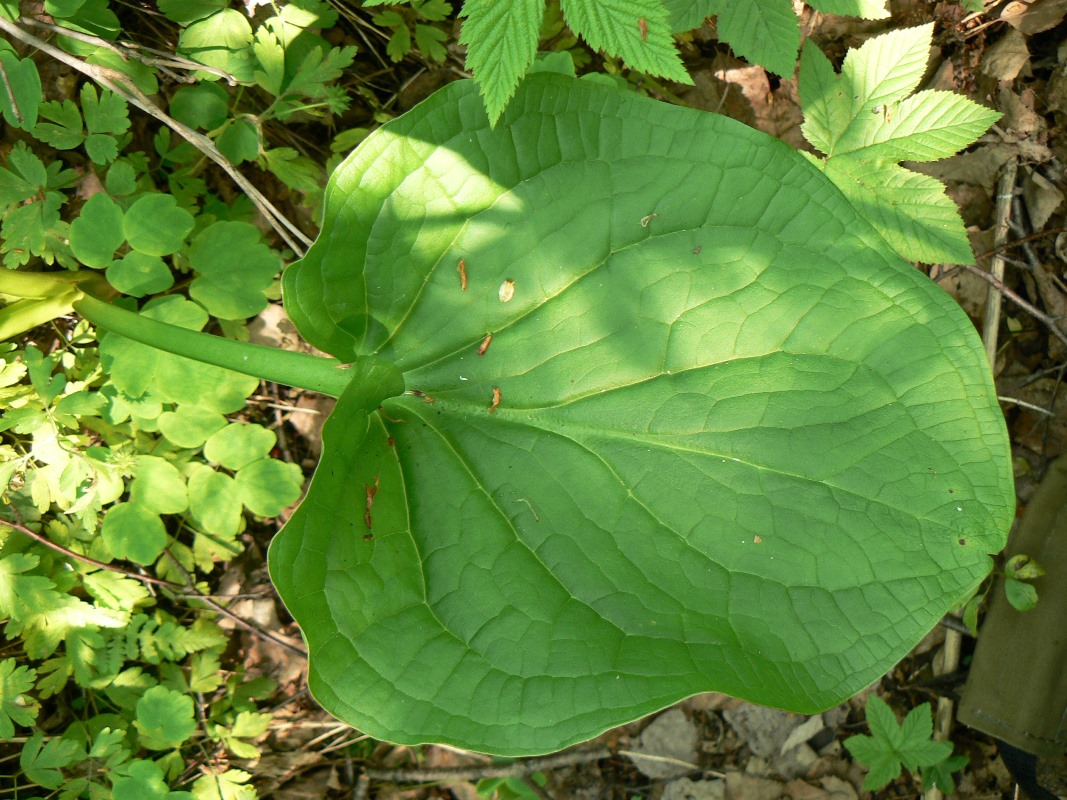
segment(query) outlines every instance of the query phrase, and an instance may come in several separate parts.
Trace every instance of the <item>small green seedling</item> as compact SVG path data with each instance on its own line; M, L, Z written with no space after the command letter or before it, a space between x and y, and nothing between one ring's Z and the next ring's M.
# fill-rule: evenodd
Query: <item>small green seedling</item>
M880 790L900 776L903 767L914 773L921 770L921 778L925 788L937 787L947 794L955 790L951 774L961 769L969 762L967 756L952 756L953 744L932 740L932 716L929 704L920 705L910 710L903 723L899 723L894 713L880 696L870 695L866 707L866 716L871 735L856 735L845 740L844 744L856 760L870 768L862 787L868 790Z

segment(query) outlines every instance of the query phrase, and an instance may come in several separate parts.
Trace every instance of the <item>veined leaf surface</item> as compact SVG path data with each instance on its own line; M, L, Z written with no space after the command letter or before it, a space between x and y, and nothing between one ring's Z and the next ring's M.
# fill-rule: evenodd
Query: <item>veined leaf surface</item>
M828 179L790 147L724 117L671 106L560 75L529 77L493 130L472 83L454 83L369 137L330 179L321 235L306 257L284 273L285 304L306 339L353 365L353 379L325 427L323 456L306 499L270 548L271 575L310 644L310 688L325 708L375 737L402 742L440 741L508 756L553 751L700 691L718 690L761 703L809 713L830 706L875 680L984 577L1009 528L1014 501L1006 435L979 339L955 303L888 248Z

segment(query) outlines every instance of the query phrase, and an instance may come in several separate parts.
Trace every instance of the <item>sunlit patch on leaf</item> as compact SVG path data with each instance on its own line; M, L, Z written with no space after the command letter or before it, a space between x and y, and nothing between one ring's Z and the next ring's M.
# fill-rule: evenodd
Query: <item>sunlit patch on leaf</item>
M1013 494L1006 435L980 341L953 301L890 251L829 181L794 150L736 122L555 75L530 77L493 129L472 84L456 83L367 138L331 179L320 239L283 277L288 310L308 339L343 359L354 342L353 379L324 430L324 454L306 499L270 548L271 575L310 643L310 688L327 708L375 737L407 742L434 740L510 755L555 750L699 691L717 689L761 703L808 712L832 705L878 677L987 574L1012 518ZM376 485L371 537L364 518L368 485ZM457 287L456 264L463 258L469 275L467 292ZM488 330L493 347L477 355Z

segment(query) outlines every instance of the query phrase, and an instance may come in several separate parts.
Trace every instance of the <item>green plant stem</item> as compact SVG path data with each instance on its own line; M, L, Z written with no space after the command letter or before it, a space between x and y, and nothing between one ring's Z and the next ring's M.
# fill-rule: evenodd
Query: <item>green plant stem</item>
M75 310L94 325L151 347L200 362L228 369L265 380L314 391L335 397L339 396L349 381L351 373L337 359L325 358L228 339L171 325L121 308L88 295L83 296L72 304Z

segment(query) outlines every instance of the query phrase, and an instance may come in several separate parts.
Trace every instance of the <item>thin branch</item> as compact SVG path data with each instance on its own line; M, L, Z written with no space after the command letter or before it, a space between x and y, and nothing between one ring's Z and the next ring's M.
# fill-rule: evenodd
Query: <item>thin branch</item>
M1049 409L1024 401L1020 399L1007 396L998 395L998 400L1025 408L1049 417L1055 416L1054 412Z
M236 614L221 604L196 590L190 574L168 548L163 551L178 571L182 573L188 582L188 586L183 588L190 592L181 599L200 601L213 610L231 620L236 624L251 633L269 640L289 651L303 658L307 659L307 651L285 638L259 625Z
M304 256L304 246L310 246L312 240L291 222L221 153L210 139L169 116L158 107L123 73L104 67L89 64L62 51L0 16L0 28L27 45L34 47L83 74L147 113L176 132L223 169L239 187L252 200L279 235L298 256Z
M961 264L960 267L986 281L1005 297L1033 316L1048 327L1050 331L1067 346L1067 335L1059 327L1055 319L1041 311L1010 289L1001 281L986 271L972 265Z
M143 582L183 591L187 587L169 581L138 573L113 564L109 564L75 552L63 546L58 544L22 525L8 520L0 519L0 523L32 539L38 543L68 558L102 569L118 573Z
M399 783L423 783L453 781L473 781L490 778L524 777L538 771L608 759L613 755L609 748L601 746L592 748L573 750L541 757L520 760L509 764L466 767L415 769L390 769L368 768L364 773L372 780Z
M997 189L996 219L994 228L995 246L1002 247L1007 240L1018 166L1017 159L1013 158L1006 163L998 180ZM990 287L987 294L987 298L983 331L983 339L991 369L995 369L998 336L1002 304L1002 295ZM1003 284L1005 265L1004 257L999 253L993 257L990 270L991 275Z

